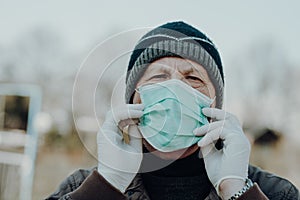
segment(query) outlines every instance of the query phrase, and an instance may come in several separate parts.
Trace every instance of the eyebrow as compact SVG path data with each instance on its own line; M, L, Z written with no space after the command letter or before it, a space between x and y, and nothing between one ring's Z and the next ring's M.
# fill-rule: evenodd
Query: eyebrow
M174 70L173 68L165 64L158 64L160 65L156 65L150 68L148 68L150 73L170 73L170 70ZM191 68L185 72L183 73L186 75L190 74L194 74L198 76L203 80L206 80L205 76L202 74L200 69L196 69L198 68L195 66L191 63L190 62ZM154 74L149 74L149 76L153 75Z
M193 68L195 67L193 67L189 68L189 69L184 71L185 76L186 74L190 74L194 72L196 72L198 71Z
M153 72L157 72L157 71L166 73L169 72L170 72L171 67L169 67L166 65L161 65L159 66L154 67L148 69L151 71L148 71L152 73Z

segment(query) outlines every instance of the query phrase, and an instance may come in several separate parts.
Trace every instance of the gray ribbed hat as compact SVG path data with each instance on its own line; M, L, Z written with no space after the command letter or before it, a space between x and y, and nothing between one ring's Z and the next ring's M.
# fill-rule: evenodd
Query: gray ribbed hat
M220 56L214 44L203 33L191 26L183 22L171 22L154 29L143 36L136 46L130 58L126 79L126 90L125 95L126 103L132 103L133 94L137 83L143 75L149 64L163 57L173 56L174 57L179 57L192 60L203 66L206 70L216 90L216 107L221 109L223 101L224 81L223 69Z

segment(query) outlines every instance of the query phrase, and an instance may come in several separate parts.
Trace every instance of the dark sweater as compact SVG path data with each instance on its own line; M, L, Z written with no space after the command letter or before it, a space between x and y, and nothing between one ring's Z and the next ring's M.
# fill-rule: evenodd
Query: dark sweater
M142 173L142 177L145 187L149 194L151 199L159 200L162 199L166 200L170 199L174 200L178 199L183 200L203 199L209 195L212 186L206 173L205 167L203 159L198 158L198 151L185 158L177 160L168 165L163 168L158 170L145 173ZM166 162L154 156L150 159L152 163L155 159L155 162ZM148 162L144 160L143 163Z

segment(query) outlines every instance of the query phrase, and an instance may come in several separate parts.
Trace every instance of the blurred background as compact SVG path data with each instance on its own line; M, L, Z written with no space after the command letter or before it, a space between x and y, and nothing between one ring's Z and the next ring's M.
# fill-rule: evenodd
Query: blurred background
M284 1L258 0L243 2L236 0L223 2L217 1L160 1L156 0L143 2L137 0L127 1L43 1L31 0L25 1L0 1L0 91L3 84L13 83L20 87L29 84L38 86L42 97L40 109L32 123L37 134L34 161L34 172L32 194L32 199L43 199L55 190L61 181L76 169L96 166L95 153L96 149L95 140L98 126L111 104L111 97L114 93L119 94L117 84L122 85L124 72L130 53L125 54L109 68L94 61L92 65L102 72L107 72L101 80L89 71L85 74L82 69L88 55L97 56L92 51L97 45L102 44L101 59L111 58L121 48L127 44L131 49L146 29L174 20L182 20L204 31L214 42L220 51L225 71L225 79L226 93L224 109L237 115L253 145L251 159L251 163L291 180L296 186L300 187L300 144L300 133L300 94L298 89L300 82L300 65L299 46L300 24L299 1L295 0ZM13 98L0 95L0 131L0 142L2 146L5 131L9 128L26 135L26 124L28 120L24 115L29 109L28 99ZM19 118L13 118L19 122L19 127L11 127L5 121L5 116L8 112L4 105L19 105L20 101L25 102L23 107L10 109L21 113ZM2 193L9 179L4 166L0 170L0 189ZM113 40L122 32L137 30L119 40ZM95 100L88 94L90 90L95 90ZM91 86L97 78L96 89ZM95 103L96 114L91 111ZM122 95L116 96L123 100Z

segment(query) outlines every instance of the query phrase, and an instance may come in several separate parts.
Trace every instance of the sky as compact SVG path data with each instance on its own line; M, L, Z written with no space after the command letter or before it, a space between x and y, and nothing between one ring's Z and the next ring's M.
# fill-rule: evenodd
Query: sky
M225 71L228 72L232 63L258 42L270 40L276 43L277 48L282 48L290 64L300 68L300 58L299 54L300 34L300 0L277 1L271 0L258 0L246 1L234 0L220 1L212 0L208 1L196 0L179 1L161 0L144 1L140 0L116 1L99 1L94 0L88 1L80 0L76 1L56 0L41 1L35 0L19 1L13 0L0 0L0 50L4 50L11 45L18 42L35 29L45 29L53 32L60 37L70 54L80 55L83 61L86 55L82 56L82 52L89 53L95 46L114 34L135 29L155 27L169 21L182 20L200 29L212 39L220 51ZM247 81L241 76L235 77L225 73L227 82L225 87L235 82L227 80L241 79ZM250 78L251 73L244 73L244 77L249 76L248 81L252 83L256 76L255 70Z
M197 27L206 33L216 44L221 51L222 56L225 61L236 56L234 55L260 38L271 39L277 42L285 49L292 63L300 63L300 59L298 55L300 28L300 1L296 0L277 1L271 0L260 1L262 0L242 1L237 0L221 1L212 0L210 1L192 0L184 1L155 0L149 1L133 0L127 1L82 1L84 0L74 1L55 0L49 1L27 0L28 1L4 0L0 0L0 46L8 46L18 40L25 34L36 28L45 28L53 31L58 34L69 48L70 51L77 52L93 47L99 42L112 34L116 34L120 32L143 27L153 27L172 20L183 20Z

